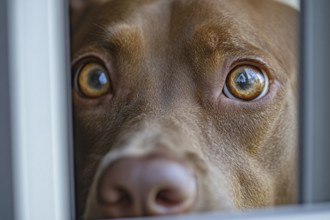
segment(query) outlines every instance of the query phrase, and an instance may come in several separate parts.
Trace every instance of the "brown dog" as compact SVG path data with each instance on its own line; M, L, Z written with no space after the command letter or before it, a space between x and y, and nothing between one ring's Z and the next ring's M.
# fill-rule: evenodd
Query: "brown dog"
M297 11L276 2L256 0L101 0L77 1L71 3L73 95L74 109L77 202L79 215L88 218L164 215L212 210L242 209L291 203L295 201L296 191L296 38Z

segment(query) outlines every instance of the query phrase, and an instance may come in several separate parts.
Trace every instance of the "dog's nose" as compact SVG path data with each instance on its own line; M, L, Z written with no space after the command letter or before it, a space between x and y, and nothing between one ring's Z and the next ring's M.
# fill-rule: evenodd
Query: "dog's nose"
M196 195L196 180L193 171L186 165L177 161L166 158L158 157L153 157L149 158L130 158L120 159L109 167L104 173L99 185L99 200L101 209L104 217L125 217L140 216L167 215L183 213L187 212L192 209Z

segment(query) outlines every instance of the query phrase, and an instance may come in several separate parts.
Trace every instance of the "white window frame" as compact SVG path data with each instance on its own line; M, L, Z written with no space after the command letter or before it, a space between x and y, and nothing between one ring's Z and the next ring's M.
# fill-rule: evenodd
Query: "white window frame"
M8 31L9 83L10 103L10 122L13 176L13 214L15 219L23 220L54 219L61 220L74 219L73 194L73 159L71 139L72 134L71 117L71 102L69 78L70 74L69 64L70 60L69 52L68 9L68 2L64 0L7 0Z

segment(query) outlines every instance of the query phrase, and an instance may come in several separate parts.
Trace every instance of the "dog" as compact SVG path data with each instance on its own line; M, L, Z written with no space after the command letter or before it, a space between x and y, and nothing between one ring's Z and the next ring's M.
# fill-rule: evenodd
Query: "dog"
M73 105L77 216L85 219L164 215L168 215L217 210L238 210L296 203L297 123L297 90L296 86L297 64L296 43L298 11L278 2L266 0L72 0L70 5L71 21L72 85Z

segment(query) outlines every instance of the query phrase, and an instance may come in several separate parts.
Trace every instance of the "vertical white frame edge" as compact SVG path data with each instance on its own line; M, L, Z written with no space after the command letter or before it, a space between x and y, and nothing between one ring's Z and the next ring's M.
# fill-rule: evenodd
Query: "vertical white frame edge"
M40 219L57 220L74 219L72 180L72 168L71 131L71 108L68 62L69 58L68 35L68 3L64 0L36 0L32 1L13 0L9 2L9 43L11 111L13 155L14 185L15 218L21 220L36 220Z
M8 35L7 2L10 0L0 0L0 65L1 69L0 74L1 79L0 80L0 141L1 139L0 146L0 217L4 219L9 219L9 220L14 218L14 212L13 193L12 160L12 155L10 126L10 109L9 102L10 104L9 85L9 77L8 54Z

